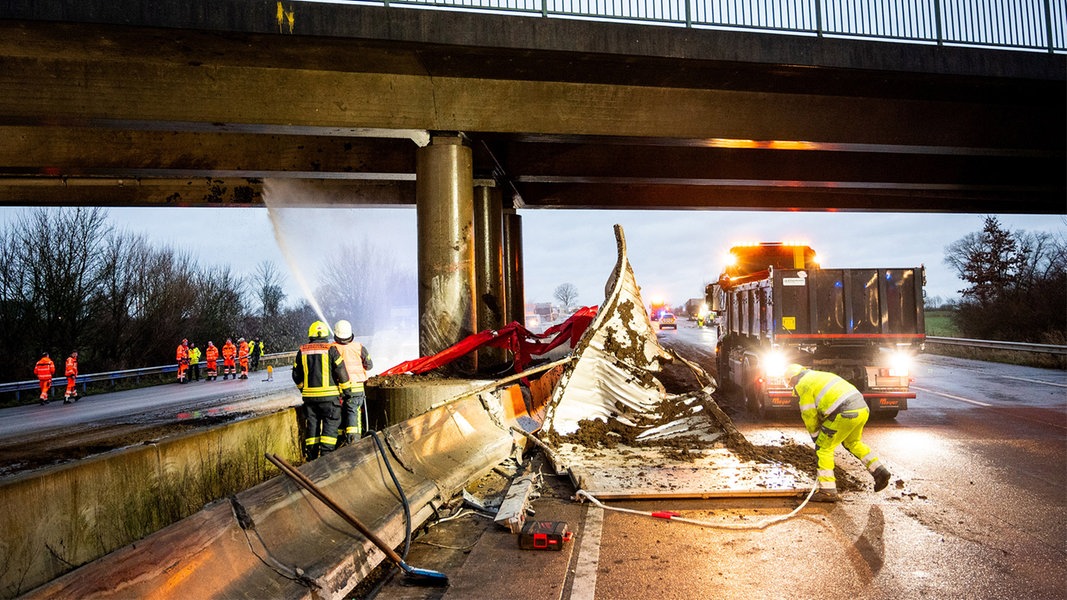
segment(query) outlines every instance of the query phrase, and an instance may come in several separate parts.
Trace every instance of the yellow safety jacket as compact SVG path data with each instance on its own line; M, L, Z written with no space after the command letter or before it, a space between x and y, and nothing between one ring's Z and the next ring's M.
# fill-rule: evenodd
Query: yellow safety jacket
M305 399L327 399L350 394L351 385L343 358L334 344L323 341L304 344L297 352L291 377Z
M794 392L798 398L801 415L807 429L814 437L823 424L833 420L839 414L847 410L868 409L861 392L848 381L833 373L811 370L803 373L794 388ZM834 432L827 432L832 438Z

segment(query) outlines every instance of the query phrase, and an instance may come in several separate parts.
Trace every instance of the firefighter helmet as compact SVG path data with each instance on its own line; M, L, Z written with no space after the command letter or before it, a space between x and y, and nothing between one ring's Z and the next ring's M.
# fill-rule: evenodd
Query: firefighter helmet
M346 320L339 320L334 327L334 337L339 342L347 342L352 340L354 335L350 322Z
M784 375L785 379L792 385L793 383L793 379L797 377L803 373L807 368L801 365L793 363L795 364L790 364L785 368Z
M329 330L326 324L321 321L316 321L310 325L308 334L309 338L326 338L329 334Z

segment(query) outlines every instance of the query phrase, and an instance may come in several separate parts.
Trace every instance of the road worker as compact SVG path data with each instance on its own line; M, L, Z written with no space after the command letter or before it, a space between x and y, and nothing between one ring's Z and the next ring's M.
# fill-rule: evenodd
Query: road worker
M259 363L263 353L263 343L258 338L254 338L250 343L250 353L251 369L253 372L258 371Z
M232 375L236 378L235 364L234 360L237 352L237 348L233 343L231 338L227 338L222 348L221 352L223 359L223 369L224 375L223 379L225 380Z
M316 321L309 327L309 341L298 349L292 371L293 381L301 392L304 405L298 414L302 414L306 431L304 445L305 456L309 461L335 449L337 442L336 434L341 420L341 402L350 400L351 395L347 369L337 346L328 341L329 329L323 321Z
M820 502L834 502L839 499L834 471L834 451L838 445L842 445L864 464L874 479L874 491L880 491L888 485L891 474L872 450L862 440L863 429L869 418L869 409L861 393L850 383L834 373L813 370L798 364L791 364L786 367L785 376L798 399L802 419L816 447L818 489L810 500Z
M351 385L351 398L344 401L342 408L341 423L338 431L339 447L352 442L362 436L360 411L365 399L364 383L368 378L368 370L374 367L367 348L354 340L354 333L348 320L339 320L334 327L334 341L345 363Z
M249 363L249 345L245 339L242 337L238 339L237 354L238 362L240 373L239 379L248 379Z
M205 372L205 380L216 380L218 372L217 366L217 362L219 355L219 350L209 339L205 354L206 367Z
M188 339L183 339L176 349L176 359L178 364L177 373L177 381L182 384L186 382L186 373L189 365L188 348Z
M40 387L40 405L48 404L49 400L49 394L51 383L55 370L54 362L50 359L49 354L45 352L36 364L34 370L35 375L38 379Z
M190 368L190 380L200 381L200 374L201 350L194 342L189 345L188 357Z
M65 361L66 390L65 393L64 403L69 404L73 401L75 402L79 400L76 384L78 373L78 353L75 349Z

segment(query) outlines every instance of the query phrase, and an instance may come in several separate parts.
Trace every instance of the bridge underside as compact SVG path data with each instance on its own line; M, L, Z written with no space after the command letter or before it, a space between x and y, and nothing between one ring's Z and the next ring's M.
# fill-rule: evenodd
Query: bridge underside
M274 14L242 16L263 21L247 31L175 29L95 23L0 19L0 205L90 205L255 206L261 203L265 179L302 179L312 202L322 205L415 205L415 152L438 132L464 135L473 152L475 178L495 178L515 206L530 208L852 210L1062 214L1066 212L1067 92L1062 56L979 50L501 16L313 4L300 6L293 35L277 32ZM336 23L341 14L352 19L353 32ZM1040 66L1019 77L1017 65ZM602 40L618 36L620 50Z

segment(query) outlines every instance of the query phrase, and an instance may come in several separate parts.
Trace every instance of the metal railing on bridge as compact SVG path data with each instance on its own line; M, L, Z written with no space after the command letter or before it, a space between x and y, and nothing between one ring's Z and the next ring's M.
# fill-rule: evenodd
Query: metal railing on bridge
M352 3L404 7L415 7L526 14L532 16L624 21L701 28L718 28L919 43L1059 52L1067 51L1067 0L377 0L351 0ZM349 0L317 0L344 3Z
M84 391L88 384L105 382L110 383L113 387L120 381L132 379L137 383L141 378L154 377L159 377L170 374L176 374L177 364L154 366L135 369L85 374L79 374L76 381L78 386ZM16 403L20 398L20 393L25 392L39 393L39 381L37 379L0 384L0 396L13 392ZM261 359L264 365L277 362L290 362L295 359L295 351L266 354ZM66 387L66 376L57 376L52 378L52 386L62 389ZM199 364L202 369L207 365L202 360Z

